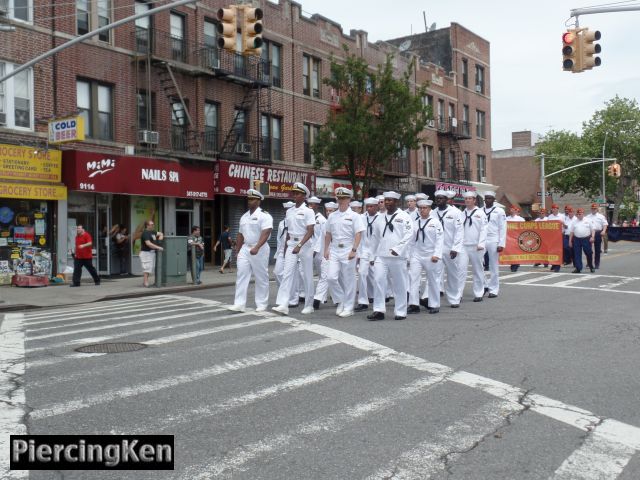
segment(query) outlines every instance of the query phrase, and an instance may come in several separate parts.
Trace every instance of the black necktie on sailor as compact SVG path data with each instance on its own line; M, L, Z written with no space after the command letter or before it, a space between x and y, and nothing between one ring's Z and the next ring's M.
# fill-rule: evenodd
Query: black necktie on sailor
M420 233L422 233L422 238L423 244L425 241L425 229L429 222L430 222L431 218L428 218L425 223L425 224L421 226L420 221L419 219L418 222L418 230L416 233L416 237L415 241L417 242L419 238Z
M281 239L288 230L288 228L286 224L286 220L287 219L283 220L283 230L280 236Z
M375 216L374 216L370 223L368 218L366 218L367 223L368 235L369 236L371 236L373 232L373 224L378 217L377 215Z
M496 207L495 206L488 212L487 213L486 208L484 211L487 216L487 221L490 222L491 213L495 210Z
M444 219L447 211L445 208L445 213L441 216L436 210L436 213L442 226L444 227Z
M465 210L465 219L464 224L466 224L468 219L469 223L469 226L472 226L472 217L478 209L477 208L473 210L470 215L467 215L467 213Z
M385 236L387 228L389 228L390 232L392 232L394 231L394 227L392 223L393 220L397 214L397 212L393 214L389 220L386 219L386 214L385 217L385 223L386 223L385 227L383 231L383 237Z

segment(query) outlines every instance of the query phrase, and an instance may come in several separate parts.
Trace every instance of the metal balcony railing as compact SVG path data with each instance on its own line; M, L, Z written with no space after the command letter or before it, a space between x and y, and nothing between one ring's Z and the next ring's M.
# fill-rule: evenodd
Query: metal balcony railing
M385 170L386 174L394 176L405 176L410 174L409 157L398 157L392 159Z

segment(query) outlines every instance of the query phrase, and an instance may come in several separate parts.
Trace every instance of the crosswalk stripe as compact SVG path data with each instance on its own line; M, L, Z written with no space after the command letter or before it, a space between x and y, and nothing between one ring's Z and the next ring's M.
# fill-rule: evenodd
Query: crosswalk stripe
M558 287L564 287L591 280L593 280L593 277L591 275L585 274L580 275L574 274L575 276L574 277L567 280L562 281L558 282L555 282L554 285Z
M640 280L640 277L630 277L611 283L607 284L599 285L600 288L609 289L614 288L625 285L632 282Z
M83 359L86 358L102 356L106 355L106 353L75 353L71 354L38 360L30 361L28 363L29 368L37 368L56 364L71 360ZM30 383L30 388L34 384Z
M508 283L511 285L527 285L546 280L554 278L557 279L559 275L565 275L567 274L557 273L547 275L537 276L534 278L528 279L521 281Z
M85 304L81 306L75 306L71 308L50 309L45 312L39 311L36 313L25 313L25 324L32 324L31 320L37 320L43 318L50 318L83 312L102 310L109 310L113 308L127 305L132 308L138 305L142 306L143 305L165 300L163 295L159 297L151 298L147 297L129 301L109 301L96 303L89 306Z
M196 408L163 418L156 424L145 423L139 433L153 431L155 432L173 428L177 425L196 418L202 419L215 416L233 409L239 408L277 395L284 392L288 392L327 380L356 369L375 363L380 363L386 361L369 356L354 361L345 363L301 376L255 391L236 397L231 398L217 404ZM121 434L132 434L129 428Z
M271 435L251 444L242 446L232 450L220 460L191 466L182 474L178 478L185 480L219 479L221 475L228 475L236 469L251 460L260 456L283 448L291 444L302 443L303 438L325 432L335 433L340 431L352 423L375 413L394 407L397 403L414 398L443 381L443 376L431 376L420 378L394 390L386 396L376 396L366 401L297 426L289 432Z
M66 331L28 337L27 341L39 340L64 336L74 335L80 333L118 328L123 327L161 321L168 319L169 317L163 316L165 317L155 317L150 319L140 320L129 322L116 323L108 325L99 326L88 328L84 328ZM195 307L182 308L169 311L179 311L183 312L206 308L202 306L197 306ZM137 314L120 317L120 319L138 318L139 314Z
M574 451L561 465L550 478L550 480L597 480L616 479L622 472L637 450L626 445L610 440L593 433L584 442L582 446Z
M0 406L0 453L0 479L17 479L28 478L29 471L9 470L9 445L10 435L27 434L26 427L22 420L25 413L25 407L26 403L23 383L16 380L24 376L25 371L24 352L24 331L22 327L23 314L7 314L0 324Z
M434 438L423 442L402 454L388 465L370 476L365 480L382 480L392 478L407 480L424 480L446 469L447 462L455 459L501 427L509 416L524 410L523 406L496 399L482 406L478 411L477 411L457 421L442 432L434 434Z
M172 376L141 384L114 389L98 394L90 395L81 399L52 405L44 408L33 410L28 416L33 420L37 420L67 413L111 402L117 399L122 399L173 387L230 372L261 365L326 347L338 344L335 340L324 338L317 340L261 354L227 362L202 369L186 374Z
M49 351L55 348L64 347L71 347L75 345L97 343L124 337L129 337L134 335L143 334L196 325L204 323L210 323L232 318L236 318L253 314L249 312L225 315L221 317L206 318L193 321L167 325L125 331L97 337L86 337L70 340L55 344L50 344L40 347L26 348L27 354L45 351ZM165 320L169 319L182 318L199 314L206 314L220 311L220 309L213 309L200 312L195 312L165 317ZM31 365L29 355L26 362Z
M610 288L588 287L583 287L570 285L568 286L560 287L563 288L581 290L587 290L601 292L609 292L616 293L633 294L640 295L640 291L626 290L618 290ZM548 287L559 288L554 284L538 284L534 283L533 286L538 287ZM513 285L521 285L518 283L506 284Z

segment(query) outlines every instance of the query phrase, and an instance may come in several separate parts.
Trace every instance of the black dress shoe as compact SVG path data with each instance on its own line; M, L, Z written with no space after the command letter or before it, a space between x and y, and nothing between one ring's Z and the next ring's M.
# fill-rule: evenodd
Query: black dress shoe
M407 312L409 314L415 314L420 313L420 307L416 305L409 305Z
M318 310L320 307L320 300L314 299L313 306L314 310Z
M385 303L388 303L390 301L392 297L386 297L385 299Z
M371 304L375 301L374 300L373 298L369 298L368 300L369 304Z
M367 316L367 319L371 321L384 320L385 316L384 313L380 312L373 312L373 313Z
M80 287L80 284L71 284L70 287Z
M394 320L403 320L407 318L406 316L396 316L395 315Z
M450 307L453 308L459 308L460 305L458 304L451 304Z
M440 297L443 297L444 296L444 292L442 290L440 293Z
M306 299L305 301L305 297L300 297L300 295L298 299L299 303L305 303Z
M580 273L580 269L579 271L577 268L573 270L572 273Z
M486 288L485 286L484 291L485 294L489 292L489 288L487 286Z
M96 282L95 284L96 286L100 286L100 282Z
M483 301L483 297L475 297L473 301L474 302L481 302Z
M362 304L358 304L354 309L355 312L359 312L363 311L368 310L368 305Z
M288 308L296 308L300 305L298 304L290 304L289 303Z
M424 299L420 299L419 304L424 307L427 308L428 308L428 298L422 298Z
M497 298L498 295L493 293L490 293L488 296L488 298Z
M429 309L428 313L431 314L435 314L439 313L439 308L432 308L430 309Z
M594 273L595 272L595 268L591 267L590 270L591 273Z

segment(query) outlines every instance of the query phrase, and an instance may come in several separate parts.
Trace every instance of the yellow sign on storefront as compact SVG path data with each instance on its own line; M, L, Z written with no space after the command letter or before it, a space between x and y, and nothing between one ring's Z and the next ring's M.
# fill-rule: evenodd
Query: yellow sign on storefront
M13 198L24 199L47 200L63 200L67 198L67 190L66 186L57 185L33 184L10 182L2 182L0 185L0 198Z
M12 180L25 180L57 183L61 182L61 168L62 162L61 151L57 150L40 150L30 147L4 144L0 144L0 178Z

